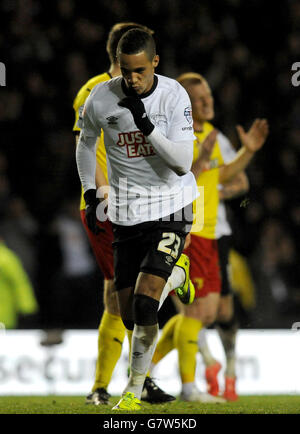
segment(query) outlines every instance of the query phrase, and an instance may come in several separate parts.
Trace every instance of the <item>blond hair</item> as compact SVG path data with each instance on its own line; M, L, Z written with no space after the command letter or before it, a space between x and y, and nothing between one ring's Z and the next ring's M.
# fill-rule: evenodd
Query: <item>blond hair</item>
M208 85L207 81L201 74L193 72L186 72L188 73L184 73L178 76L176 80L184 87L191 85L193 85L205 83Z

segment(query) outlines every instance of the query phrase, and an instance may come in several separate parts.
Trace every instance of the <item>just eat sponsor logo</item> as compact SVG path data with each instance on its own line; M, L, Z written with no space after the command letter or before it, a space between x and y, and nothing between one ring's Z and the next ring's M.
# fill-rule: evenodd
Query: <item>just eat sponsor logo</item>
M126 146L128 158L134 158L143 156L144 157L155 155L155 152L153 147L147 140L140 130L132 132L119 133L119 139L117 145L121 146Z

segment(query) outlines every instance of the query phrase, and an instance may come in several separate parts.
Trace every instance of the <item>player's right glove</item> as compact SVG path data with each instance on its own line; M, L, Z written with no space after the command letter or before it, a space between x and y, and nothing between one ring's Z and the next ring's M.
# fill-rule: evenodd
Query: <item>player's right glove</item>
M101 232L105 232L105 230L97 225L97 221L96 211L97 207L100 202L100 201L96 196L96 190L94 189L89 189L84 193L84 197L86 204L86 208L85 217L88 228L96 235L97 235Z
M119 106L129 109L133 116L136 125L142 133L146 136L150 135L154 128L154 126L147 116L144 105L141 99L133 96L129 96L124 98L120 101L118 103Z

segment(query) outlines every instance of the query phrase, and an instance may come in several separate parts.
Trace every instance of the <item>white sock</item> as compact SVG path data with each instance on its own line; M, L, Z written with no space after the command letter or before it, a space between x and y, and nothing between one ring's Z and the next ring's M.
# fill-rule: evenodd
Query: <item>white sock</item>
M170 276L168 280L171 284L173 290L174 289L180 287L184 283L185 279L185 271L180 267L176 265L175 265Z
M203 328L199 331L198 338L198 345L199 351L202 355L205 366L213 365L216 361L212 355L208 346L206 338L205 328Z
M195 387L195 382L190 382L186 383L183 383L182 386L182 390L181 394L187 397L188 396L192 393Z
M149 368L153 355L158 335L158 324L150 326L141 326L135 324L132 339L132 348L130 364L130 375L128 383L123 393L130 392L134 393L136 398L140 399L144 383L145 378Z
M185 279L185 273L183 269L182 268L175 265L169 278L162 292L160 299L159 307L158 310L159 310L167 297L172 290L179 287L184 283Z

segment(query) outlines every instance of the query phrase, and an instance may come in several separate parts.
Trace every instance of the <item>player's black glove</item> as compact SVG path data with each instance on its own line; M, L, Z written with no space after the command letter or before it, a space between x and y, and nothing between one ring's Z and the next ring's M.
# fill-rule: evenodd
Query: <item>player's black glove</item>
M124 98L120 101L118 103L119 106L129 109L133 116L136 125L141 132L146 136L150 135L154 128L154 126L149 119L146 113L144 105L141 99L133 96L129 96Z
M86 208L85 217L88 228L96 235L97 235L101 232L105 232L105 230L97 225L97 220L96 211L97 207L100 202L100 201L96 196L96 190L94 189L89 189L84 193L84 197L86 204Z

